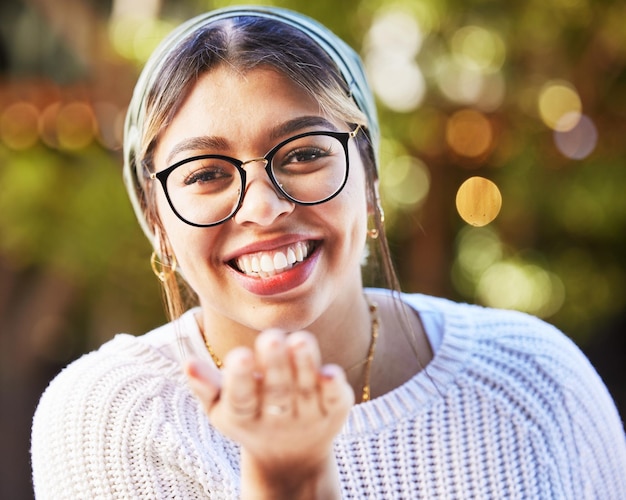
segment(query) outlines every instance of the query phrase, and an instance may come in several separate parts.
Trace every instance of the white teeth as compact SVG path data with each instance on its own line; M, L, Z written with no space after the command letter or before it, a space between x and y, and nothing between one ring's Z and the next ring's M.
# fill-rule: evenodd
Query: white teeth
M291 248L289 248L287 254L287 260L288 264L292 264L296 262L297 261L296 256L294 252Z
M269 272L274 271L274 267L272 258L268 255L264 253L261 257L260 262L261 271L269 273Z
M253 256L251 259L251 271L257 273L261 270L260 264L258 256Z
M309 249L307 243L299 242L282 251L266 252L250 255L245 255L238 258L236 264L240 271L247 275L265 277L272 276L278 272L290 269L293 265L306 259Z
M250 259L248 256L244 256L241 260L240 258L239 264L241 268L246 274L251 274L252 270Z
M304 260L304 256L302 248L302 245L298 244L296 247L295 252L296 259L299 263L300 262Z
M273 263L275 271L276 270L284 269L288 266L288 262L286 256L281 252L277 252L274 256Z

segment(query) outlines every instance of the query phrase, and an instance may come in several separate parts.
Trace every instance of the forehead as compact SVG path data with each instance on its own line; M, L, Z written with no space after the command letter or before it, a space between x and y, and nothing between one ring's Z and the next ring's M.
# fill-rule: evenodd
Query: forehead
M183 101L170 122L161 133L155 153L155 160L166 157L180 141L195 137L216 137L232 142L253 144L258 143L260 137L268 138L268 131L278 128L283 123L295 120L303 116L323 116L319 103L312 95L284 75L273 69L262 67L242 72L227 66L220 66L204 74L199 78ZM337 126L337 121L326 118Z
M207 122L219 122L259 120L268 116L282 115L290 109L295 114L314 111L319 113L320 106L313 96L283 74L274 69L262 67L243 72L223 65L202 75L191 89L175 116L173 122L181 115L202 115Z

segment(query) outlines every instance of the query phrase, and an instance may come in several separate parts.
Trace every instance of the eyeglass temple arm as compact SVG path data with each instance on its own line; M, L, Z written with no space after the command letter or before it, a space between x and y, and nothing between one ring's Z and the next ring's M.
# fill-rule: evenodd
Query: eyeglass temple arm
M352 131L349 133L349 137L352 138L356 137L356 136L360 130L361 130L362 126L361 124L358 124L356 128Z

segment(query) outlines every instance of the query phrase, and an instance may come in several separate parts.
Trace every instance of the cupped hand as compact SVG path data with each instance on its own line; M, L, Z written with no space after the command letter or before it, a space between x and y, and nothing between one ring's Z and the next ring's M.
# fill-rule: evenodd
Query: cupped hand
M332 444L334 438L341 428L354 402L354 395L342 369L335 365L321 365L320 352L315 336L306 332L296 332L288 335L278 330L268 330L258 335L253 349L238 347L227 354L221 373L207 364L196 360L189 362L186 369L192 389L200 400L212 424L225 435L239 443L242 449L242 476L247 468L260 482L306 482L309 478L326 474L333 469Z

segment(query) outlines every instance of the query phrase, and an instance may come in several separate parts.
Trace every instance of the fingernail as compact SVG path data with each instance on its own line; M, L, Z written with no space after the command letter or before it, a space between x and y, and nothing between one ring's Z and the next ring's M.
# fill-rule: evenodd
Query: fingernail
M335 365L324 365L320 370L320 375L322 379L327 380L333 380L339 375L341 368Z
M285 335L283 331L276 329L264 330L260 335L258 339L262 342L268 347L272 349L275 349L282 345Z
M224 365L234 367L237 369L249 370L253 363L253 353L246 348L238 347L229 352L224 361Z
M195 359L193 359L186 362L186 370L188 375L193 378L199 380L209 380L209 374L208 374L204 364Z
M300 339L293 344L293 349L299 352L300 352L308 346L308 344L304 339Z

